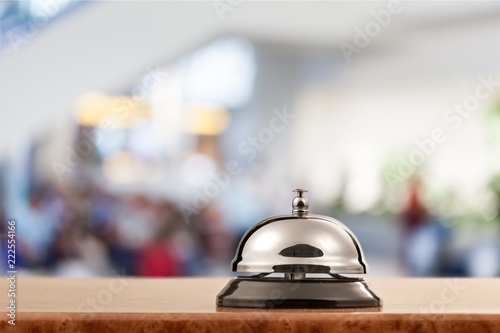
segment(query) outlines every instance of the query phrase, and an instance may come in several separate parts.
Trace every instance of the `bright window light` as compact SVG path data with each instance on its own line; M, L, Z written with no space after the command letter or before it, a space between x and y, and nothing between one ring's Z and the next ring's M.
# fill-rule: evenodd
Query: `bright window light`
M252 45L244 39L238 38L225 38L214 42L184 59L181 64L184 73L185 93L186 101L191 102L212 103L232 109L240 107L251 97L255 70L254 51Z

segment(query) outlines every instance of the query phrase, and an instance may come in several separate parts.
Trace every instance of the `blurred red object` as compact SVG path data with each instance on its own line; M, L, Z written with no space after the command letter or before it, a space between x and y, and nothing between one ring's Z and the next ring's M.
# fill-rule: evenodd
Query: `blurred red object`
M406 234L410 234L419 227L427 222L428 216L428 212L422 201L420 196L421 188L420 180L416 177L411 180L409 187L409 195L406 207L403 213L403 218L402 216L404 232Z
M177 260L173 249L170 245L163 242L154 242L156 243L147 244L138 251L136 261L136 274L140 276L156 277L175 276L182 275L182 268L181 263Z

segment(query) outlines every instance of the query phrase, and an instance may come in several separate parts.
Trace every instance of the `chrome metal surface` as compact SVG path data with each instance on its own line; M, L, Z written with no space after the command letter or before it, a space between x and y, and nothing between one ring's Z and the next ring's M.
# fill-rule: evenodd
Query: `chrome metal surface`
M309 191L302 189L296 189L292 192L297 192L297 196L293 199L292 204L292 214L298 216L304 216L308 214L309 203L307 198L303 197L303 193Z
M373 311L379 311L382 301L370 288L368 284L362 279L309 279L287 280L272 278L240 278L230 280L216 297L216 305L226 307L271 308L355 308L358 312L358 308L373 307Z
M305 279L306 277L306 273L284 273L285 275L285 279L290 280L294 280Z
M259 222L249 229L241 239L231 266L233 271L244 272L255 272L260 274L246 277L239 277L230 281L217 296L216 305L224 307L275 308L372 308L377 309L382 305L382 301L369 287L363 279L338 275L348 273L367 273L367 267L362 249L353 233L343 224L337 220L326 216L309 215L309 202L303 195L308 191L301 189L295 189L296 195L292 202L292 215L274 216Z
M368 272L364 255L358 241L354 235L344 224L330 217L317 215L307 215L309 206L307 199L303 197L304 190L297 189L297 195L292 202L292 215L273 216L258 223L248 230L241 240L231 265L232 271L264 273L274 272L293 273L304 273L359 274Z

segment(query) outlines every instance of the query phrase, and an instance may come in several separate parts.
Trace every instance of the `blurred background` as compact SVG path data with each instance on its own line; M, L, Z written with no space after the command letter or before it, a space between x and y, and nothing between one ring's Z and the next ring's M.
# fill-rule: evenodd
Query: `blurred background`
M362 243L372 276L500 276L500 2L399 2L282 1L270 2L236 1L107 1L29 0L0 2L1 53L0 78L0 205L2 258L6 257L6 220L17 220L17 263L21 275L78 276L134 275L159 276L230 275L229 264L241 235L253 224L270 215L290 213L294 187L308 188L312 212L333 216L350 227Z

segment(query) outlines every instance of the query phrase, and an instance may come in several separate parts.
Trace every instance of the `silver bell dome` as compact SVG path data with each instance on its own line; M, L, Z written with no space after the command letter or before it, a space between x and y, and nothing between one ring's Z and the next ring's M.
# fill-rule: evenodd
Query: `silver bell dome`
M367 273L368 269L362 249L354 234L343 224L337 220L326 216L308 214L308 200L304 196L306 190L298 189L294 190L297 194L292 203L292 215L285 215L273 216L259 222L249 229L242 238L239 244L234 258L231 264L232 271L239 272L271 273L275 272L299 274L312 273L345 274L360 274Z

